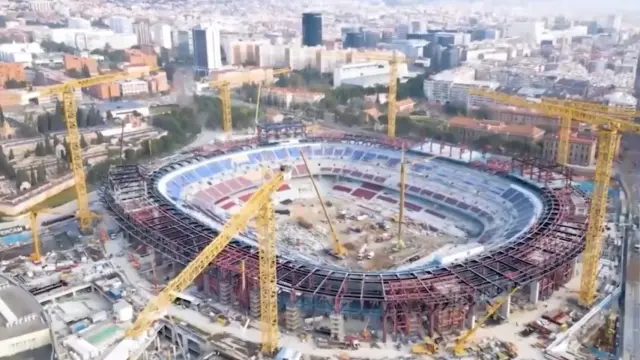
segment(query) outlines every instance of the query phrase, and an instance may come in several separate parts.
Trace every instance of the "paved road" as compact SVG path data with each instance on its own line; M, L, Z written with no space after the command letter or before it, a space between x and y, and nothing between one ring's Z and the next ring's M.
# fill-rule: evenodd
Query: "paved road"
M640 232L631 225L638 214L638 184L640 184L640 174L637 169L633 169L629 162L625 162L622 167L621 175L626 184L628 192L628 199L627 200L629 215L627 222L627 229L625 237L627 253L626 258L627 265L626 270L624 307L623 320L623 337L622 360L640 360L640 252L634 251L634 246L640 242Z

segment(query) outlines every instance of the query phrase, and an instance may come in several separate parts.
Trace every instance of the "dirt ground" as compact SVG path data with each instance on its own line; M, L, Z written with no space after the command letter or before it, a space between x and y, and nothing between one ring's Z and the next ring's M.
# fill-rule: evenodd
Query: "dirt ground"
M398 224L392 217L397 214L397 209L389 209L382 212L349 199L328 195L324 195L328 211L336 230L338 237L348 252L346 259L338 260L321 249L316 255L320 255L328 261L357 270L373 271L389 269L418 259L455 240L428 230L428 224L406 220L401 233L405 247L399 250L397 243ZM284 222L289 226L297 228L301 231L308 231L309 235L316 242L321 242L323 249L334 248L330 228L318 199L299 199L286 206L292 213ZM305 225L312 226L314 230L305 230Z

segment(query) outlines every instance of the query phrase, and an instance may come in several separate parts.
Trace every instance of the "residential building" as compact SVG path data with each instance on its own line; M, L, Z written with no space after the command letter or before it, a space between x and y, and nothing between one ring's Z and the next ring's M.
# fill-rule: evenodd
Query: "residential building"
M32 42L34 43L12 43L0 44L0 62L18 63L30 66L33 60L33 54L40 54L44 53L44 52L38 43Z
M211 26L200 26L192 29L192 33L195 71L201 75L207 75L210 70L218 69L222 67L221 48L220 33L219 29Z
M120 92L122 97L139 95L142 94L149 94L149 86L146 81L139 80L135 79L128 79L126 80L122 80L118 82L120 86Z
M363 87L373 87L377 85L387 85L389 81L390 67L388 61L372 61L370 62L361 62L345 64L336 67L333 73L333 83L334 87L346 84ZM407 63L399 63L397 66L397 74L398 78L405 78L409 76Z
M14 80L20 82L25 81L24 66L18 63L0 63L0 88L4 87L6 82L9 80Z
M158 93L163 93L170 90L165 71L162 72L158 72L150 75L147 79L148 86L149 88L149 92L153 94Z
M271 87L269 88L263 88L261 92L261 98L265 99L266 98L282 104L288 109L293 104L312 104L318 102L323 99L325 95L319 92L314 92L301 89Z
M131 19L127 17L123 16L112 16L106 19L106 23L112 31L118 34L130 34L134 33L133 28L133 23Z
M302 45L311 47L316 46L322 45L323 36L322 21L322 15L319 13L302 13Z
M638 57L636 69L635 76L634 90L636 99L639 99L638 104L640 104L640 54Z
M263 45L270 45L269 40L253 40L231 39L225 39L222 43L222 48L226 56L227 64L232 65L258 65L260 61L260 47Z
M34 12L40 13L44 13L53 11L53 4L51 1L43 0L39 0L37 1L31 1L29 4L29 8Z
M102 84L93 86L88 89L88 91L92 96L101 100L108 100L117 98L121 98L120 84L113 82L115 83Z
M135 77L139 77L146 76L150 74L150 67L146 65L126 65L123 70L128 74L132 75Z
M157 58L157 54L150 54L146 53L141 50L137 49L126 49L125 52L125 59L130 65L137 66L146 66L152 68L158 67Z
M424 90L426 98L430 102L443 104L450 103L470 107L478 107L490 104L487 99L473 95L469 95L469 89L483 88L490 89L497 89L500 83L496 82L475 80L475 69L470 67L462 67L439 73L424 81Z
M65 54L63 58L64 68L66 72L73 69L81 73L86 66L92 76L98 74L98 65L96 60L88 57L81 57Z
M91 29L91 23L89 20L79 17L72 17L68 19L68 28L79 29Z
M174 47L175 52L175 56L180 59L189 58L193 52L193 48L192 31L182 30L177 30L172 32L172 43Z
M274 80L273 69L269 68L255 67L256 68L236 70L234 69L211 71L208 78L212 81L228 80L232 82L232 86L240 86L243 84L238 82L233 82L233 79L241 78L245 80L244 83L262 83L268 86L272 84Z
M491 108L496 113L497 120L509 124L517 124L530 125L543 128L559 128L560 124L560 116L549 116L532 110L524 109L519 109L508 107ZM572 126L578 127L578 122L572 122Z
M116 34L114 31L105 29L79 29L62 28L58 29L51 29L50 39L56 42L63 43L69 46L90 50L97 49L103 49L107 43L113 50L125 50L137 44L137 37L134 33L128 34Z
M459 135L467 143L485 136L498 135L510 140L515 140L527 142L536 142L544 136L545 132L544 130L531 125L511 124L506 124L502 122L493 120L479 120L467 117L454 117L449 120L449 127L451 131Z
M609 107L616 108L620 108L630 110L635 110L638 104L638 100L634 97L628 93L620 91L615 92L611 93L604 96L604 100L608 103Z
M152 40L150 26L148 21L142 20L144 21L136 21L133 25L133 30L137 37L137 43L140 45L152 44Z
M592 135L579 135L573 134L570 139L569 146L568 162L570 165L587 166L593 166L596 160L597 142L597 138ZM549 135L544 138L542 142L542 158L549 160L554 161L557 159L558 141L559 143L558 135Z
M400 100L396 102L396 107L398 115L399 114L407 114L413 111L416 103L415 101L409 98L408 99Z
M172 49L173 45L172 40L172 32L171 25L159 23L152 26L152 32L154 43L159 46L166 49Z

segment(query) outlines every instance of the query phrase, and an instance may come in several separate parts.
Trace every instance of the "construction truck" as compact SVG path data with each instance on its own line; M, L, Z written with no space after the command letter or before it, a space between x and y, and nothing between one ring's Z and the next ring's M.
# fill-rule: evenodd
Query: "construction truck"
M429 337L425 337L424 342L418 344L414 344L411 348L411 353L415 355L431 355L437 353L439 350L438 346L435 341L434 341Z

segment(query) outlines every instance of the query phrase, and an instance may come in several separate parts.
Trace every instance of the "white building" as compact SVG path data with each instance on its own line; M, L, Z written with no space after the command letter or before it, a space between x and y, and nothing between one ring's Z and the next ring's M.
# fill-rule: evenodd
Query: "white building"
M68 21L68 28L81 29L91 29L91 22L88 20L83 18L77 17L70 17Z
M133 24L133 28L134 32L137 36L137 40L138 44L142 45L151 44L152 40L151 32L149 24L147 21L138 21Z
M142 94L147 94L149 91L148 85L146 81L139 80L135 79L129 79L123 80L118 82L120 86L121 95L124 97L127 96L132 96Z
M61 28L61 29L51 29L51 40L82 49L86 49L90 50L97 49L102 49L108 43L112 49L119 50L125 50L137 44L137 38L135 34L115 34L112 30L100 29L77 29Z
M612 14L607 17L606 27L615 30L616 32L620 31L620 30L622 23L622 15Z
M43 0L37 0L39 1L34 1L30 2L29 6L32 11L41 13L50 12L53 10L53 5L51 1Z
M113 32L117 34L133 34L133 23L131 19L127 17L123 16L110 16L106 21L106 23Z
M516 21L508 23L508 24L505 30L505 37L517 37L521 39L525 42L530 43L539 44L542 36L544 32L544 23L540 21Z
M191 30L192 34L194 58L194 64L195 70L201 73L207 74L209 70L217 69L222 67L220 32L218 28L211 26L199 26Z
M269 40L265 39L261 40L246 40L240 39L226 38L222 40L222 47L226 55L227 64L232 65L241 65L247 63L258 64L259 60L258 58L260 54L259 48L264 45L270 44Z
M171 27L167 24L158 23L153 25L151 30L153 38L155 44L163 48L168 49L172 49L173 46L172 41L172 31Z
M406 24L397 24L395 28L395 35L397 39L406 39L408 34L410 30L409 26Z
M439 73L424 81L424 91L428 101L443 104L450 102L467 106L481 106L486 103L485 99L469 95L468 90L471 88L482 88L495 89L500 86L498 82L484 81L475 80L475 69L468 67L461 67Z
M418 58L424 57L423 56L424 47L429 43L425 40L413 39L398 39L386 44L379 44L380 47L391 50L396 50L404 54L409 57Z
M17 43L13 42L15 43L0 44L0 62L8 62L25 64L30 66L33 60L33 54L42 54L43 50L38 43Z
M334 86L337 87L343 84L347 84L364 87L373 87L377 85L385 85L389 84L390 67L389 63L385 61L374 61L370 62L362 62L347 64L337 67L333 73L333 78ZM398 78L405 78L409 75L406 63L398 63Z
M608 103L610 107L625 108L631 110L635 110L637 106L638 101L635 97L628 93L618 91L605 95L604 98Z

